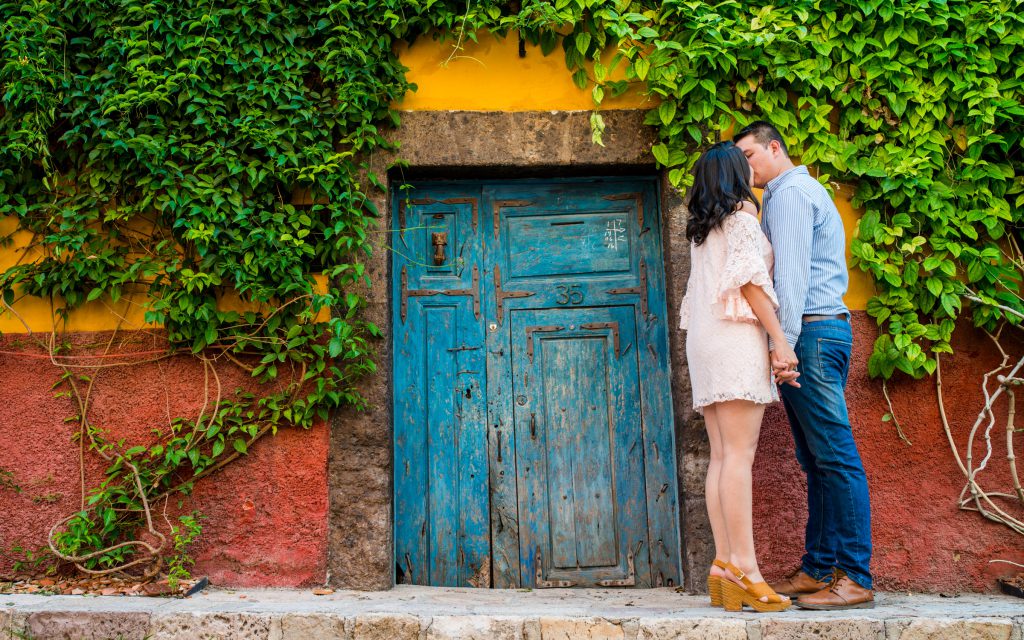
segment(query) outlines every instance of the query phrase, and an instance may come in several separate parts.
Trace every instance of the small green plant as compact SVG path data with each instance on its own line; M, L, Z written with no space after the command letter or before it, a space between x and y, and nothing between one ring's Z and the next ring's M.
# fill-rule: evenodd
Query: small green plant
M187 580L192 578L189 568L195 564L195 560L188 553L188 549L202 532L202 526L200 522L203 516L197 510L190 514L179 517L179 525L172 527L172 536L174 555L168 560L168 573L167 580L169 585L173 590L177 590L181 580Z
M47 493L36 495L31 498L32 502L36 504L53 504L59 502L64 496L64 494L59 492L47 492Z
M0 489L4 489L16 492L17 493L21 493L21 488L15 481L13 472L4 469L0 469Z
M57 571L57 563L54 554L46 547L29 548L20 544L15 544L5 549L0 549L0 559L10 563L12 575L27 575L31 576L52 575Z

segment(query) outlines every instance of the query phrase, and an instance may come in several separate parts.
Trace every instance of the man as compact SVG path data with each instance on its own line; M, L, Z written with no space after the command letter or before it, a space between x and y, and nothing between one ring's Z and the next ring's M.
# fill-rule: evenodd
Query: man
M806 475L808 488L808 518L805 534L805 551L799 571L772 586L778 593L798 597L795 604L806 609L842 609L874 607L870 569L871 543L869 495L865 472L851 430L844 393L852 346L849 312L842 299L848 287L844 231L840 216L828 192L801 166L793 165L778 129L761 120L742 129L733 140L745 154L754 172L754 186L764 189L762 228L773 246L775 258L774 283L780 304L778 314L787 340L794 348L799 363L800 385L781 384L781 394L794 438L797 459ZM779 382L790 381L798 363L780 361L769 341L773 369Z

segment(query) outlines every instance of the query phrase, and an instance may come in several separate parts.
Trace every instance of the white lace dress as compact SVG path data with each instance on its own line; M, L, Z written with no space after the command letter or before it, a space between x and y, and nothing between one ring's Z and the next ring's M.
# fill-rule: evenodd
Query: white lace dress
M691 269L686 292L681 307L680 328L686 330L686 349L694 409L703 414L704 407L717 402L740 399L766 404L778 399L778 392L772 379L766 333L739 288L750 282L762 287L777 309L778 303L772 282L773 255L771 245L763 233L755 216L739 211L729 216L701 245L691 245Z

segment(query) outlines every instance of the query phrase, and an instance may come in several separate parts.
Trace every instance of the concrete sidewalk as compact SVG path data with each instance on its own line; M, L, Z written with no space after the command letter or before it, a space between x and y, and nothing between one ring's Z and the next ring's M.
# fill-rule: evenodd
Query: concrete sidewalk
M388 592L339 591L322 597L302 590L237 590L209 589L187 599L70 596L0 595L0 638L123 640L188 640L210 638L276 640L344 639L371 640L605 640L758 640L835 639L908 640L968 638L972 640L1024 640L1024 600L1007 596L970 594L948 598L932 595L878 594L876 609L844 612L812 612L795 609L776 614L730 613L709 607L707 597L681 595L669 588L638 591L618 590L480 590L400 586Z

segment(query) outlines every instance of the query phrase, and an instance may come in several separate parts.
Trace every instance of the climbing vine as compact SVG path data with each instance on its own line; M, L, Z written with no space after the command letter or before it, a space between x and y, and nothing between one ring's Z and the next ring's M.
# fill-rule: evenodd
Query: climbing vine
M801 0L776 6L733 1L629 0L355 0L325 4L305 1L30 0L0 3L0 215L14 217L31 238L29 259L0 274L3 304L9 308L21 296L52 298L61 318L88 301L138 297L147 320L166 331L166 346L148 360L189 353L202 365L209 393L199 416L175 418L151 447L122 445L89 420L89 390L106 365L131 366L141 355L115 361L76 357L52 336L41 344L60 372L59 391L73 400L79 443L108 462L105 481L84 495L82 508L53 529L53 550L88 572L114 570L139 561L152 569L168 547L151 518L156 504L245 454L255 441L281 428L307 428L339 407L364 405L355 383L373 370L372 342L381 332L364 318L367 254L388 242L366 190L382 186L368 165L372 153L391 148L384 131L401 123L391 106L412 88L394 51L399 40L440 36L457 48L486 31L522 38L548 54L560 49L575 83L594 97L593 138L601 142L603 102L634 87L659 99L646 118L659 134L652 153L673 184L685 190L698 149L756 118L777 124L802 161L819 167L822 181L856 184L855 204L865 210L851 248L856 266L873 275L878 291L867 307L881 329L868 364L872 376L932 374L967 308L974 324L988 330L1023 317L1020 204L1024 203L1024 8L1014 0L864 1ZM250 372L255 388L221 391L216 368L226 362ZM223 302L236 295L249 310L233 311ZM149 529L149 542L134 539L137 531Z

